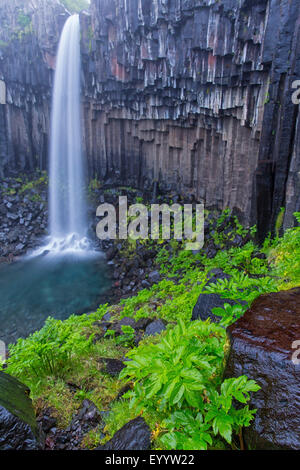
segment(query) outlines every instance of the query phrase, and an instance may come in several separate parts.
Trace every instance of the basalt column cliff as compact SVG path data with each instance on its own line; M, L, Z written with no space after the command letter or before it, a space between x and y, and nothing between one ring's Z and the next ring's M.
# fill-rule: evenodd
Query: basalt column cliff
M150 187L158 181L160 188L205 201L207 207L233 207L246 224L258 222L260 233L265 233L273 226L281 207L286 206L284 226L292 225L292 213L300 208L299 105L292 103L293 83L300 78L300 5L298 1L278 0L92 0L90 11L81 13L83 81L83 119L84 143L90 178L118 180L131 186ZM12 38L11 33L20 22L20 8L25 2L14 0L0 10L7 11L7 36L0 37L1 121L0 168L3 173L15 168L28 168L33 165L46 166L49 122L49 99L58 35L68 13L57 1L29 0L22 14L30 17L25 34L16 33ZM19 44L18 55L11 56L11 41ZM18 133L18 126L26 128L26 133Z

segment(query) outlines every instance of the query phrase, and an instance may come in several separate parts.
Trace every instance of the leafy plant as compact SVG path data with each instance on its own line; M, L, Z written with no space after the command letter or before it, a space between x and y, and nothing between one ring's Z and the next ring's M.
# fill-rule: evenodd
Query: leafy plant
M233 407L233 399L245 405L250 398L249 392L257 392L260 388L253 380L249 380L245 375L238 378L227 379L222 383L220 391L214 390L210 390L207 395L207 399L197 413L193 410L187 409L174 412L170 417L162 423L169 431L160 439L167 449L200 450L206 450L209 446L213 446L213 436L221 436L228 444L232 444L232 438L233 432L241 437L241 428L249 426L255 414L256 410L251 410L246 406L238 410Z
M277 291L276 283L274 279L268 276L256 279L257 278L251 278L246 274L236 271L231 271L233 276L229 279L221 279L205 287L205 292L212 293L217 293L225 298L229 298L241 301L245 301L250 305L256 297L265 293Z
M217 316L221 317L220 325L227 327L242 317L249 306L247 304L246 306L239 304L233 305L233 306L227 303L225 303L223 308L214 308L212 309L212 313Z
M109 439L117 430L131 419L142 413L152 432L153 447L160 449L223 449L231 445L236 448L238 437L243 448L241 428L250 424L255 412L247 404L251 392L258 390L258 385L244 377L222 380L223 369L229 345L224 328L242 316L248 305L260 294L300 285L300 226L287 230L281 238L267 238L261 249L253 242L246 242L255 232L255 227L246 230L226 211L220 218L212 217L212 225L218 228L214 239L224 247L218 250L215 258L208 258L203 252L195 254L184 249L184 244L175 240L169 243L159 240L159 246L150 240L142 243L144 249L157 249L156 263L160 266L161 281L114 306L101 305L97 311L89 315L73 316L63 322L49 318L42 330L10 347L7 372L18 377L31 388L31 395L36 404L41 399L46 405L53 407L62 426L67 426L83 399L89 398L102 410L112 410L105 418L105 440ZM163 318L169 323L166 331L154 337L144 337L137 348L134 347L135 332L131 327L123 326L121 335L117 336L114 330L108 330L104 338L93 341L98 332L97 322L109 311L113 323L126 316L137 318ZM242 302L231 307L227 302L222 309L213 309L214 313L222 318L219 324L198 321L190 322L193 309L200 293L217 293L222 297ZM129 359L119 378L102 373L98 357L123 358L126 352ZM214 268L220 268L231 277L208 283ZM101 436L98 429L84 440L90 449L96 446ZM125 245L124 256L135 257L139 242ZM235 239L236 235L244 238L242 247L228 248L227 243ZM131 390L119 400L115 400L125 381L130 383ZM23 178L18 181L24 191L32 190L36 186ZM300 224L300 213L295 213L296 220ZM236 401L240 403L237 410L234 405Z
M32 374L40 378L47 376L63 377L65 372L72 366L72 357L75 352L88 352L92 340L88 340L78 332L74 333L71 322L64 322L48 317L43 328L29 336L26 340L20 338L15 345L10 345L10 357L8 361L8 365L7 372L20 378L26 379Z
M220 366L220 360L223 356L223 347L225 332L221 327L200 322L193 322L187 325L180 320L174 329L168 331L159 344L144 345L128 353L130 360L127 366L121 373L120 377L135 381L135 391L132 398L132 403L138 410L145 406L145 400L156 399L160 409L165 409L175 405L179 407L183 405L197 406L199 399L199 392L204 390L211 377L215 376Z
M296 212L295 211L294 216L296 219L299 225L300 223L300 212Z
M237 379L229 379L223 382L218 392L221 381L222 363L224 357L225 331L219 326L198 321L187 324L180 321L177 325L166 333L157 344L144 344L128 354L130 361L120 374L120 378L125 378L129 381L135 381L134 389L127 394L130 399L130 406L138 413L150 407L155 408L164 414L165 418L161 425L169 430L160 440L166 448L175 449L206 449L208 445L212 445L212 435L219 435L231 444L232 439L232 433L240 430L242 426L249 425L255 411L250 411L248 407L238 411L233 408L233 398L245 404L249 399L249 391L255 391L260 388L244 376Z
M117 345L122 345L126 347L132 347L135 337L135 330L129 325L122 325L121 328L123 334L119 335L120 336L115 337L115 330L108 329L105 334L105 337L111 337L115 338L115 341Z
M117 337L116 340L116 344L126 346L124 347L128 347L132 346L135 338L135 331L131 326L127 325L122 325L121 327L123 334Z

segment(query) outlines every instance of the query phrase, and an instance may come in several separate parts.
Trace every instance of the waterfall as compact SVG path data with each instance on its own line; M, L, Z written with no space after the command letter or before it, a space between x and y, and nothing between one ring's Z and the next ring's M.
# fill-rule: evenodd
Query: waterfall
M58 50L54 83L51 125L50 159L49 190L50 242L47 248L53 251L87 249L87 240L85 234L87 226L85 218L84 183L84 171L82 155L80 103L80 30L79 15L76 14L68 18L64 26L60 40Z

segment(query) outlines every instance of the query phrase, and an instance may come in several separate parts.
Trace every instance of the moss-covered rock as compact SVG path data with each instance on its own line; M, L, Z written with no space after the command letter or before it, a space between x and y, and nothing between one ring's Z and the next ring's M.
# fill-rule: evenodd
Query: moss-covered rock
M0 372L0 450L33 450L41 448L41 436L35 419L35 415L31 400L29 397L29 389L16 379L7 374Z

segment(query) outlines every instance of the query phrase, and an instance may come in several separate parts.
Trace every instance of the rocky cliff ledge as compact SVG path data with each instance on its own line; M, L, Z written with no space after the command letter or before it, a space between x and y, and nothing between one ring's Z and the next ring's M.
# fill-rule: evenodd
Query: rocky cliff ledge
M90 177L109 178L134 186L149 187L157 180L162 188L205 200L207 207L223 208L229 206L238 212L246 223L258 222L261 233L267 232L274 223L281 206L286 206L284 226L292 225L292 213L300 207L299 106L292 103L293 82L300 78L300 3L284 0L92 0L90 13L81 13L84 98L83 124L86 154ZM0 27L0 76L7 88L7 104L0 107L1 130L8 139L1 138L0 151L3 171L13 167L46 166L49 121L49 95L54 56L58 35L67 13L57 0L47 1L38 0L28 2L32 12L32 30L28 35L13 39L16 53L12 59L12 48L1 44L8 41ZM10 5L15 5L14 16L19 1L4 2L0 0L0 20L3 25L3 12L9 12Z

